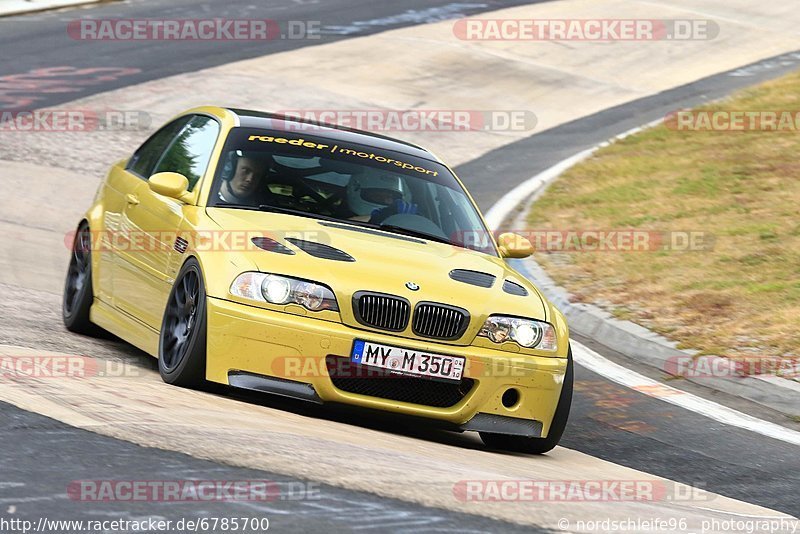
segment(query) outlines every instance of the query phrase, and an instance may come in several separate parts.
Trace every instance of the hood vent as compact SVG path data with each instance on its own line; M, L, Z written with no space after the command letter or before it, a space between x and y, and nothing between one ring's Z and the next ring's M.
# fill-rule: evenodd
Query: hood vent
M277 241L267 237L252 237L251 242L257 247L267 251L290 255L294 255L295 252Z
M481 287L490 288L493 284L495 280L495 276L490 274L481 272L461 269L457 269L450 271L449 275L451 279L461 282Z
M286 240L310 255L320 258L338 261L354 262L355 260L352 256L336 248L320 243L293 238L286 238Z
M520 296L528 296L528 291L521 285L516 283L509 280L505 280L503 284L503 291L510 294Z

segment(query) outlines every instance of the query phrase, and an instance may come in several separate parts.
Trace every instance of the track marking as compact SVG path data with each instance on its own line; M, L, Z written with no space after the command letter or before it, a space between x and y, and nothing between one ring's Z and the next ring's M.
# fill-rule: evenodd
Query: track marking
M607 359L589 348L573 340L572 342L574 360L584 367L616 383L627 387L649 396L694 412L719 422L754 432L795 445L800 445L800 432L749 415L731 408L664 384L635 372Z

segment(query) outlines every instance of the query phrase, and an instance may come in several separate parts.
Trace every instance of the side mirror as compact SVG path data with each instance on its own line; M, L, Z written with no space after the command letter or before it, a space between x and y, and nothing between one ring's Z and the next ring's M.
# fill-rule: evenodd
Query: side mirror
M533 247L530 241L526 238L520 235L512 233L503 233L498 236L497 241L501 256L505 258L524 258L530 256L533 252Z
M150 189L156 193L179 200L184 200L188 190L188 179L181 174L173 172L160 172L151 176L148 181Z

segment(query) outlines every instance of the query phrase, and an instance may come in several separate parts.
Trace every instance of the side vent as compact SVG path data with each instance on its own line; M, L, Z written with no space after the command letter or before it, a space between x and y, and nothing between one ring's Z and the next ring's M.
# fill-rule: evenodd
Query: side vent
M528 291L521 285L516 283L509 280L505 280L503 284L503 291L510 294L520 296L528 296Z
M181 254L185 253L188 247L188 241L181 237L177 237L174 244L174 250Z
M338 261L354 262L355 260L352 256L336 248L320 243L293 238L286 238L286 240L310 255L320 258Z
M457 269L450 271L449 275L451 279L461 282L485 288L489 288L494 284L495 276L490 274L476 271L461 269Z
M251 242L257 247L267 251L294 256L295 252L277 241L267 237L252 237Z

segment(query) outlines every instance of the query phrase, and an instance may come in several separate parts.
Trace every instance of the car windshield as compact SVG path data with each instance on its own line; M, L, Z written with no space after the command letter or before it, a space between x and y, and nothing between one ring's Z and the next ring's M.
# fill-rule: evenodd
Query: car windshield
M344 222L447 243L497 256L497 252L477 211L459 183L446 167L438 163L407 154L364 145L344 145L335 141L298 132L235 128L228 136L208 202L209 206L284 212L290 214Z

